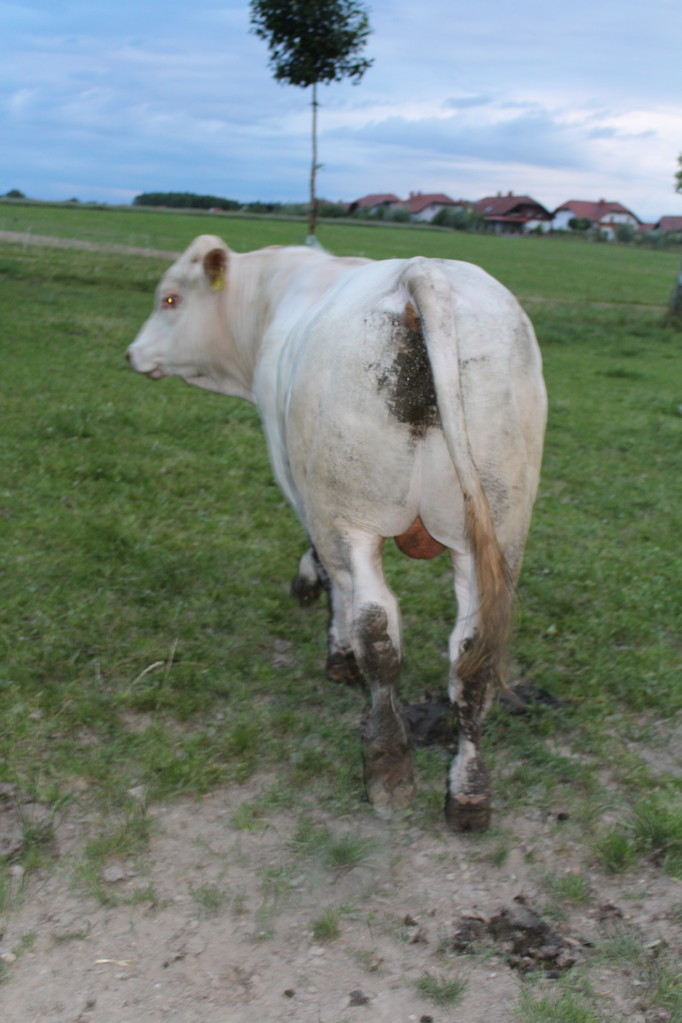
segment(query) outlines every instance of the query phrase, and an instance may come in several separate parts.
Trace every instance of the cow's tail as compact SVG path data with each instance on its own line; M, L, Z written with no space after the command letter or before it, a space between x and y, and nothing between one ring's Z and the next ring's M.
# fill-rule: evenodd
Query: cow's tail
M504 688L507 665L507 649L513 610L513 583L510 570L496 535L488 500L472 453L461 383L461 368L457 336L456 295L450 282L437 264L419 259L411 262L403 279L410 297L405 310L406 320L413 318L412 328L421 332L431 366L438 409L445 438L464 497L468 537L475 562L478 594L477 628L472 642L460 654L456 667L458 677L464 682L485 669Z

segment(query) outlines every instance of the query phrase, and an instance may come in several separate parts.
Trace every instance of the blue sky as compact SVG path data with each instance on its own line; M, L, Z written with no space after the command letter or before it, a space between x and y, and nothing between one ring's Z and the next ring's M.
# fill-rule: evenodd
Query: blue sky
M682 212L682 199L672 188L682 141L682 0L574 0L570 2L482 0L467 4L449 0L376 0L368 5L373 32L364 54L375 61L360 84L338 83L321 89L319 196L349 201L370 192L436 192L473 200L502 191L529 194L551 209L569 199L618 199L645 221ZM267 66L268 46L249 31L249 4L215 0L121 0L107 4L84 0L0 0L0 195L14 187L35 198L127 203L142 191L193 191L242 200L306 201L310 158L310 97L308 91L275 82Z

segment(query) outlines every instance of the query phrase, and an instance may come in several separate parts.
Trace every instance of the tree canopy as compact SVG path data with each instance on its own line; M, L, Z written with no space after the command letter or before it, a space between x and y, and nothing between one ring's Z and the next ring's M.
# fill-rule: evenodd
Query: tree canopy
M315 84L328 83L348 78L357 83L373 62L359 55L371 31L367 13L361 4L351 0L250 0L252 28L255 34L267 42L270 50L270 63L275 79L304 88Z
M172 192L154 192L152 193L143 193L136 196L133 201L133 205L148 206L160 206L174 208L207 209L215 209L232 210L239 209L241 204L237 201L209 195L198 195L187 192L180 193Z

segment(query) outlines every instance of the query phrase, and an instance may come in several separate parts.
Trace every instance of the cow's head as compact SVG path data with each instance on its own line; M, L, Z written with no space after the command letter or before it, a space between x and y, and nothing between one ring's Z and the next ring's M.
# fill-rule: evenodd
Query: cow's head
M236 367L230 365L231 346L225 311L225 301L230 253L226 245L217 236L203 235L196 239L163 276L156 292L154 310L127 351L126 356L133 369L156 380L169 376L178 376L188 383L208 389L230 394L241 393L241 388L233 386L230 379Z

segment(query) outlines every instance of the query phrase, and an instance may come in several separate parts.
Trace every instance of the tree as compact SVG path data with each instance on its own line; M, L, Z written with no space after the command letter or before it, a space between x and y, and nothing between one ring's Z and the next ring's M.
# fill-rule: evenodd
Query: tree
M212 209L233 210L239 209L241 204L237 201L210 195L199 195L187 192L178 193L174 192L155 192L151 193L141 193L134 198L133 205L154 207L159 206L171 208L196 209L203 209L208 210Z
M666 316L666 323L682 330L682 263L681 263ZM679 169L675 175L676 182L675 189L678 193L682 194L682 153L678 158Z
M359 55L371 31L366 10L357 0L250 0L252 31L267 42L270 53L269 64L276 80L303 88L312 87L312 158L310 180L309 235L314 237L317 215L317 201L315 191L317 164L317 86L348 78L356 85L373 62Z

